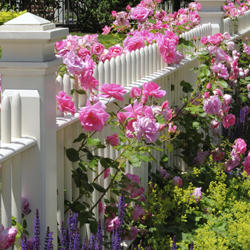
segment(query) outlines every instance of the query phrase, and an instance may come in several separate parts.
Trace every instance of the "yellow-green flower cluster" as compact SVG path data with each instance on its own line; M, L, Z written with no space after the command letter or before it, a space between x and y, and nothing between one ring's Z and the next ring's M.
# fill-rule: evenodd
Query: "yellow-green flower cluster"
M27 12L26 10L24 11L20 11L22 12L16 11L0 11L0 25L2 25L6 22L11 20Z

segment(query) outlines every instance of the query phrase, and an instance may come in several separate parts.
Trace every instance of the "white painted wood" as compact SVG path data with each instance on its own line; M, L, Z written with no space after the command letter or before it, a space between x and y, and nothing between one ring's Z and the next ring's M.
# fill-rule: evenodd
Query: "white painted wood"
M136 66L135 69L136 67L136 72L135 76L136 80L139 80L141 77L140 73L141 71L141 62L140 55L140 51L137 49L135 52L136 61L135 66Z
M56 83L56 95L58 95L60 91L63 91L63 80L61 76L59 74L56 78L55 85ZM62 111L59 110L57 102L56 103L56 116L58 117L62 117L63 115Z
M110 80L110 64L109 60L105 60L104 65L104 73L105 71L104 76L104 80L105 78L104 83L109 83L107 84L111 83Z
M18 155L12 158L12 215L16 218L17 222L21 224L22 220L22 208L21 203L22 205L21 199L22 195L21 190L22 192L22 180L21 178L22 166L21 162L22 164L21 154L18 154Z
M131 84L132 82L132 68L131 57L131 53L127 53L126 56L126 74L127 84Z
M136 80L136 60L135 51L132 51L131 54L131 58L132 72L132 82L135 82Z
M17 138L21 138L22 128L22 107L20 94L17 91L12 98L11 109L11 123L12 137Z
M10 101L8 96L3 96L2 100L1 109L1 142L4 143L10 143L11 141L11 108Z
M113 58L111 58L110 63L110 83L116 83L116 66L115 59Z
M78 105L79 101L78 99L79 95L75 90L72 97L72 101L73 101L76 108L76 112L78 110L79 104ZM70 79L71 85L71 89L74 90L72 89L78 90L78 78L74 78L76 79Z
M70 76L67 74L66 73L63 77L63 91L69 96L71 96L71 85Z
M122 54L121 57L121 86L126 87L128 83L127 84L126 73L127 73L126 66L127 68L126 62L126 58L124 54Z
M117 56L115 60L116 64L116 84L122 85L121 84L121 71L122 73L121 66L121 61L120 56Z

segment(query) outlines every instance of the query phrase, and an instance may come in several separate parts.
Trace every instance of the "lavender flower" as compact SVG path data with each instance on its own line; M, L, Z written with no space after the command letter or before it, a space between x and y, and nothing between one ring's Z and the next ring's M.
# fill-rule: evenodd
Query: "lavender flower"
M193 246L194 246L192 241L191 243L190 250L193 250Z
M103 238L102 232L102 228L101 224L100 219L99 219L97 231L96 236L96 243L95 250L102 250L102 236Z
M21 242L21 250L27 250L27 239L25 235L23 235Z
M52 236L53 232L49 232L48 239L47 249L45 250L53 250L53 240Z
M95 250L95 236L93 235L91 235L89 246L89 250Z
M62 221L60 236L61 236L61 250L67 250L67 241L66 234L64 226L64 222Z
M75 233L74 236L74 245L73 250L79 250L80 248L80 235L79 228L77 228Z
M176 240L176 234L173 239L173 241L172 245L171 250L176 250L177 249Z
M45 242L44 249L47 250L48 243L49 239L49 235L50 231L48 226L47 229L47 230L45 238Z
M38 208L36 211L36 216L34 220L34 237L33 250L39 250L40 242L40 222Z

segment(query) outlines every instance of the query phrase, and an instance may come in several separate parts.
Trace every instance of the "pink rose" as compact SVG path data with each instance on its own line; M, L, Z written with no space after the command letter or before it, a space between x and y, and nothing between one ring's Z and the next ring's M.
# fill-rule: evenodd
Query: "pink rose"
M144 105L147 103L148 97L146 94L143 94L141 98L141 103Z
M70 112L74 117L75 111L76 113L76 108L73 101L72 102L71 97L67 96L65 92L61 91L58 94L58 96L56 95L57 102L59 110L63 112L64 113Z
M219 126L219 122L217 120L213 120L211 123L211 128L214 129L218 127Z
M200 188L195 188L194 192L191 194L192 198L193 196L196 201L197 204L201 199L202 197L202 192L201 191L202 187L198 187Z
M198 165L202 165L204 162L206 158L209 154L207 151L199 151L198 153L197 151L197 156L195 158L193 162L193 164Z
M98 43L95 43L91 48L91 53L93 53L95 55L99 56L103 53L105 48L102 44Z
M134 36L130 37L128 36L123 42L124 49L129 51L130 52L134 50L140 49L139 50L144 47L145 47L144 38L140 36Z
M166 95L166 91L164 90L160 90L161 87L157 84L153 82L148 82L143 84L143 94L146 94L148 96L152 96L156 98L157 99L161 98Z
M117 134L116 133L110 136L107 136L107 140L108 142L112 147L117 146L118 146L119 142L119 139Z
M123 51L123 49L121 45L117 44L118 45L115 45L111 47L110 46L108 50L109 54L113 57L116 57L122 55Z
M111 29L111 27L108 27L107 24L103 29L102 28L103 32L102 34L106 35L109 34L109 33Z
M201 43L205 45L208 43L208 38L206 37L202 37L201 39Z
M206 99L202 102L204 103L203 107L204 111L208 114L214 115L218 113L222 106L221 100L220 100L218 96L214 95L215 96L212 96L208 99Z
M141 89L137 87L133 87L131 90L130 95L132 98L139 98L141 95Z
M100 91L104 92L104 94L100 94L99 96L106 98L110 98L112 97L118 100L123 101L123 95L126 94L126 90L121 86L119 84L115 84L111 83L111 84L106 83L101 86Z
M225 94L223 97L224 101L223 104L228 105L230 104L232 100L232 96L228 94Z
M244 167L244 171L246 171L249 176L250 174L250 153L248 153L248 155L245 159L243 163L242 163Z
M117 13L114 9L112 12L111 12L113 17L116 17Z
M125 237L125 239L131 241L135 239L136 238L139 231L138 230L136 225L135 227L131 227L130 230L129 234Z
M146 201L146 198L144 194L141 194L139 199L137 200L144 202Z
M136 119L138 120L134 122L133 125L134 130L137 135L137 141L140 141L143 135L147 143L153 143L157 140L159 133L160 124L155 121L155 119L151 119L150 117L143 117L141 116Z
M233 146L233 147L236 151L238 154L245 154L245 153L247 146L247 145L243 139L239 138L237 139L236 140Z
M219 46L222 41L223 41L223 37L221 33L218 33L212 36L209 36L208 38L208 42L210 42L212 44Z
M103 210L103 205L101 201L98 203L98 213L101 214Z
M91 56L91 54L89 50L85 48L81 48L77 53L78 56L84 61L85 61L87 55Z
M4 227L2 224L0 227L0 249L7 249L13 245L15 241L17 233L17 230L14 228L10 228L4 229Z
M179 176L175 176L173 179L173 184L174 186L178 186L178 188L180 188L182 184L182 180Z
M227 127L231 126L235 124L235 116L231 114L228 115L223 118L223 125L225 128L229 128Z
M213 152L215 151L211 152L213 159L213 161L221 161L224 157L225 153L224 152L220 152L218 149L218 147L215 152Z
M85 66L85 64L82 59L75 54L74 50L71 50L63 60L63 62L66 66L69 73L73 75L78 74L80 74L83 70Z
M135 7L132 11L131 16L130 18L134 20L136 20L141 23L142 22L146 21L147 18L151 13L150 9L143 7Z
M105 112L106 106L100 102L95 103L93 106L91 104L88 99L87 102L86 107L83 107L79 112L79 119L84 130L92 132L93 131L101 131L103 128L106 122L109 117L109 114Z
M118 217L116 217L113 219L112 219L108 217L109 218L107 218L105 223L107 232L109 232L113 231L113 229L117 227L119 224L119 222Z
M136 204L132 212L131 211L131 216L133 220L136 220L143 216L145 214L145 210L142 208L137 204Z
M22 209L22 214L27 215L31 212L30 205L28 199L27 199L23 197L21 197Z
M64 48L66 45L66 41L64 40L60 41L55 43L55 49L56 51L60 51L60 50L64 49Z
M213 66L210 67L211 71L212 70L214 74L217 73L218 77L224 78L226 81L229 77L228 71L227 69L224 65L219 62L220 63L214 63Z
M129 5L127 5L126 8L127 11L130 11L131 10L131 6Z
M132 198L136 198L141 195L144 191L145 190L144 187L140 187L140 189L136 188L138 187L133 186L130 191L130 197Z
M110 168L107 168L104 172L104 179L105 179L109 176L110 170Z

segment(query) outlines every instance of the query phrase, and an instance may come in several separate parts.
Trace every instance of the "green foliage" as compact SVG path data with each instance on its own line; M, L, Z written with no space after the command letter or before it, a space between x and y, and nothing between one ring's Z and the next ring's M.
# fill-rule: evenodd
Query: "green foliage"
M11 20L27 12L28 11L20 11L22 12L16 11L11 10L9 11L0 11L0 25L2 25L6 22Z
M102 28L106 25L111 25L113 19L110 11L116 10L117 12L124 11L127 5L136 6L141 0L132 0L128 1L122 0L121 1L115 0L111 1L107 0L87 0L83 1L73 0L70 2L71 8L77 16L77 20L80 27L82 31L91 32L95 33L98 32L102 32Z

